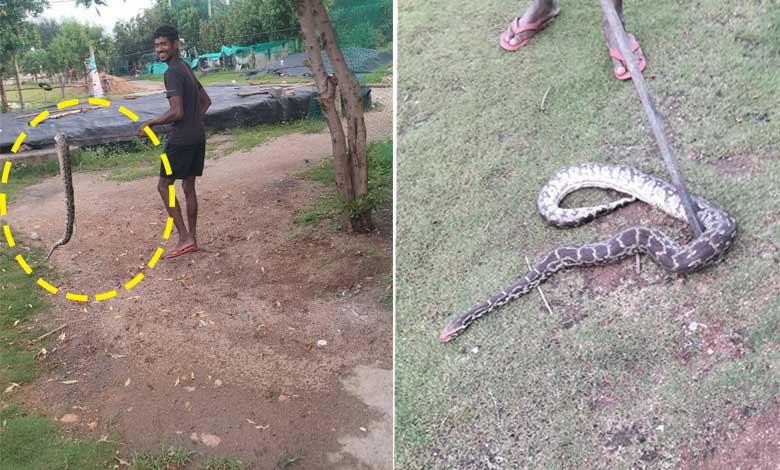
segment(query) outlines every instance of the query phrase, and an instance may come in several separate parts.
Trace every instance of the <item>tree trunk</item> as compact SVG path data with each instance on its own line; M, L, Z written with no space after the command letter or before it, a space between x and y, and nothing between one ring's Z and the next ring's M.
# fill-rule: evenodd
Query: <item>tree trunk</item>
M8 103L3 83L4 77L4 68L0 65L0 103L2 107L2 112L6 113L9 111L8 107Z
M13 55L13 60L15 71L15 78L17 89L18 94L21 107L22 111L24 108L24 102L21 83L19 73L19 69L16 54Z
M63 71L63 72L60 78L60 82L62 98L64 99L65 97L65 87L66 71Z
M352 209L346 226L349 231L365 233L374 230L370 206L361 203L368 192L366 129L363 116L362 97L359 83L347 66L342 53L338 46L334 30L329 20L327 13L320 0L295 0L295 7L300 21L305 48L317 85L320 104L331 134L337 188ZM344 134L335 99L337 85L345 101L347 135ZM328 76L323 63L317 32L333 68L335 76Z

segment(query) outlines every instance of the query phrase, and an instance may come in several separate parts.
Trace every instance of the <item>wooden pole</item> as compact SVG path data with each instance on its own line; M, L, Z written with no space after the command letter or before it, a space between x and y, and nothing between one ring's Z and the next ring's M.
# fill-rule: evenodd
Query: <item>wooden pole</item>
M14 52L13 58L13 62L15 69L15 78L20 104L22 111L24 108L24 102L21 83L20 76L19 65L18 67L17 56Z
M667 138L662 118L658 112L640 70L635 56L630 47L623 25L611 0L600 0L601 5L606 19L615 36L620 52L624 57L641 102L649 121L657 143L672 179L672 184L676 187L688 220L692 227L696 236L702 234L702 228L694 209L694 205Z
M0 65L0 104L2 112L7 113L9 109L6 95L3 83L4 77L4 69L1 63Z

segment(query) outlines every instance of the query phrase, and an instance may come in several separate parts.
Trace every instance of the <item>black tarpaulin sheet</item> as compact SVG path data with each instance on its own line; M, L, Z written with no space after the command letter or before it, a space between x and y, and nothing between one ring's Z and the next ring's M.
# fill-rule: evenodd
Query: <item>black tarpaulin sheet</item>
M59 112L55 106L40 109L0 114L0 153L9 153L21 131L27 135L23 143L33 149L53 146L53 138L58 133L65 133L75 145L85 146L132 140L132 135L142 121L157 117L168 109L168 101L162 93L131 99L111 99L110 108L99 107L56 119L48 118L33 128L27 124L39 112L46 109L51 113ZM204 119L207 130L219 130L227 128L259 125L301 119L307 117L312 96L317 90L313 87L294 88L294 96L283 96L276 98L268 94L239 97L238 93L255 92L261 90L256 86L221 85L205 87L213 102ZM118 111L120 106L124 106L139 117L139 122L134 122ZM83 98L78 105L61 110L66 111L93 106ZM168 126L160 126L153 129L159 136L167 133ZM23 119L17 119L23 115L31 115Z

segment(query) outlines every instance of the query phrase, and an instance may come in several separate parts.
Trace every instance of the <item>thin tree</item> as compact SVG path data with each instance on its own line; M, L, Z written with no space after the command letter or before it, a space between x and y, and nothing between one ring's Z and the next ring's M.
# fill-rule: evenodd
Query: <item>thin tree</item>
M337 188L347 203L350 209L345 218L345 225L348 231L365 233L373 230L373 222L371 216L371 206L367 203L368 180L366 131L361 90L358 80L350 70L338 45L336 35L325 8L320 0L294 0L294 5L301 27L301 32L310 65L313 72L318 92L318 98L331 135ZM337 87L345 103L347 131L345 135L336 104L336 95ZM326 52L335 74L329 75L324 66L321 48Z

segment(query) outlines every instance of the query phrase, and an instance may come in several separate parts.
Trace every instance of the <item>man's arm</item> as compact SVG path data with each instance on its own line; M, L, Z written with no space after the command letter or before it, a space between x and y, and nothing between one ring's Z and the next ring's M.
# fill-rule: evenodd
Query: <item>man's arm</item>
M207 109L211 106L211 102L210 98L203 87L199 85L198 99L200 104L201 116L202 118L206 113Z
M184 117L183 102L183 96L169 96L169 110L156 118L142 123L136 132L136 135L141 137L145 135L144 127L148 126L153 126L166 124L178 121Z

